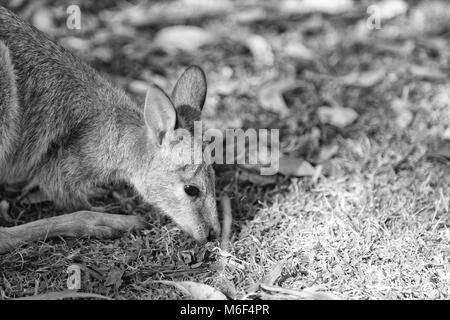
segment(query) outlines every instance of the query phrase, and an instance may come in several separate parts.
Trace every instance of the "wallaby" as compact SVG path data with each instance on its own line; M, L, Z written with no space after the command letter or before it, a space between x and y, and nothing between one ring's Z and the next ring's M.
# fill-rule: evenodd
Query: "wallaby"
M126 181L135 188L144 200L172 218L181 228L201 243L221 233L216 209L214 171L205 161L195 165L182 150L192 150L200 141L179 138L177 132L185 128L190 130L200 118L206 95L206 77L198 66L190 66L179 78L170 97L156 86L149 86L144 107L140 108L121 90L116 88L80 59L8 10L0 6L0 184L26 182L28 186L38 186L40 191L57 206L72 213L40 220L8 228L0 228L0 252L8 251L28 241L42 240L54 236L87 236L108 238L129 230L143 228L145 223L141 217L97 212L88 203L88 195L95 186L113 181Z

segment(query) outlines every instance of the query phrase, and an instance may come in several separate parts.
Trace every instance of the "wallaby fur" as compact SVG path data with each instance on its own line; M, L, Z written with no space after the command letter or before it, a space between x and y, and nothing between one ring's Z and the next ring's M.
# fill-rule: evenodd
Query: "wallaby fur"
M12 183L23 182L38 185L40 190L58 206L70 211L91 209L87 195L94 186L114 181L124 180L133 185L145 201L153 205L172 218L181 228L200 241L206 241L211 230L216 234L220 233L215 200L214 173L212 167L204 162L191 165L189 157L179 158L183 148L192 148L176 137L178 129L192 129L194 120L199 120L206 94L206 80L202 70L195 66L188 68L179 79L170 98L159 88L150 85L144 108L140 108L121 90L116 88L80 59L8 10L0 6L0 183ZM190 196L184 191L184 186L195 186L201 192L196 196ZM0 228L0 242L5 241L8 228Z

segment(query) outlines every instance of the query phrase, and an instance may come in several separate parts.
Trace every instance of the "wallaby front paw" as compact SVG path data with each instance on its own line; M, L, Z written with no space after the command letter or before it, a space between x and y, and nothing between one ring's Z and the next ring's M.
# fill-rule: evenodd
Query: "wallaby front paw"
M143 229L145 225L144 220L138 216L130 215L121 215L90 211L80 211L74 213L77 221L77 228L74 229L75 233L74 236L94 237L100 239L108 239L120 237L126 233Z

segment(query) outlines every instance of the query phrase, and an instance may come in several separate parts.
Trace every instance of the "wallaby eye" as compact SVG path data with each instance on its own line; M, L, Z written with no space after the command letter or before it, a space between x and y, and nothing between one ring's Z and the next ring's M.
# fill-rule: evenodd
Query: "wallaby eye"
M196 186L190 185L185 185L184 188L185 193L190 196L192 197L199 196L197 195L201 192L200 191Z

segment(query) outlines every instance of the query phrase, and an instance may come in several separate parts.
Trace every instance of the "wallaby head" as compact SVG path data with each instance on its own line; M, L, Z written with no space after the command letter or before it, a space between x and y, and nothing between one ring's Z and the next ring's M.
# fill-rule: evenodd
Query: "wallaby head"
M146 141L151 158L132 179L137 191L143 196L144 200L154 205L170 216L180 227L198 241L204 242L220 234L220 226L216 210L214 172L211 165L204 160L194 161L194 150L202 151L202 137L194 137L194 121L200 121L201 113L206 95L206 80L203 72L198 66L191 66L180 77L170 97L159 88L155 86L151 87L147 94L144 110L144 117L146 125Z

